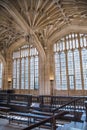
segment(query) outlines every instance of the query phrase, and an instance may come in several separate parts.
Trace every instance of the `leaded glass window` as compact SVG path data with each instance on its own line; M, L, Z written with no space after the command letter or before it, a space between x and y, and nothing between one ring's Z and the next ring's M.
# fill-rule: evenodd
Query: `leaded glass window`
M67 58L68 65L68 69L69 83L70 89L74 89L74 67L73 56L73 52L72 51L68 51Z
M64 90L69 88L70 89L80 90L84 89L87 90L87 34L72 33L70 34L66 36L65 36L58 41L54 44L54 52L55 68L55 78L56 88L59 90Z
M24 45L13 52L13 88L16 89L38 89L39 87L39 58L37 49L31 45Z
M80 59L79 52L80 51L76 50L74 52L74 65L75 75L76 89L79 90L77 89L82 89L81 78L81 74L80 69L81 71L80 64Z

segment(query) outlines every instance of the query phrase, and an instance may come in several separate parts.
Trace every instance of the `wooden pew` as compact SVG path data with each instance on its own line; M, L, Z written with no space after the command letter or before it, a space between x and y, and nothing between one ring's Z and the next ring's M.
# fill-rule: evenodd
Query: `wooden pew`
M24 123L24 120L25 122L26 120L25 124L26 122L28 126L30 124L32 123L35 123L36 122L47 118L50 117L50 116L43 113L42 114L40 113L41 114L35 113L28 113L24 112L26 113L22 112L9 112L9 117L10 115L9 122L9 123L13 122L17 121L16 122L20 123ZM22 119L23 119L23 120L22 121Z
M9 97L9 105L12 111L23 112L27 112L32 102L32 95L28 95L27 93L27 95L21 94L10 94Z

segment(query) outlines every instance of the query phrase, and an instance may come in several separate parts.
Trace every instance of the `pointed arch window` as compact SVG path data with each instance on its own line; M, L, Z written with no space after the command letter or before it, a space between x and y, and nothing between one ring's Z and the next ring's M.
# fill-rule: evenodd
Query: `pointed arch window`
M82 89L87 90L87 34L72 33L70 34L66 36L65 36L58 41L54 44L54 52L55 68L55 78L56 88L60 90L62 89L63 90L67 89L82 90ZM63 84L61 86L61 80ZM65 47L60 47L63 46Z
M38 89L39 87L39 57L37 49L34 46L30 45L24 45L13 52L13 88L16 89Z

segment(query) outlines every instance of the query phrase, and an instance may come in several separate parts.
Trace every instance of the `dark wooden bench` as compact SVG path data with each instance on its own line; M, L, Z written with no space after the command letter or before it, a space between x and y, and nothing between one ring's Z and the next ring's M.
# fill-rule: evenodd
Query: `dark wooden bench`
M6 107L0 106L0 111L9 112L10 111L10 107Z
M12 112L13 111L20 112L24 112L28 111L29 108L32 102L32 95L28 95L27 93L27 95L21 94L10 94L9 97L9 101L8 105L10 106Z
M14 122L15 121L19 123L23 123L25 120L28 125L33 121L34 124L35 121L39 121L43 119L49 118L51 116L45 115L42 113L42 116L40 112L40 114L36 113L31 113L17 112L10 112L9 115L9 123ZM24 120L24 118L25 118L25 119ZM22 121L22 119L23 119L23 120Z
M6 107L0 106L0 117L3 118L8 118L9 113L10 111L10 107Z
M9 94L5 93L0 93L0 106L7 106L9 99Z

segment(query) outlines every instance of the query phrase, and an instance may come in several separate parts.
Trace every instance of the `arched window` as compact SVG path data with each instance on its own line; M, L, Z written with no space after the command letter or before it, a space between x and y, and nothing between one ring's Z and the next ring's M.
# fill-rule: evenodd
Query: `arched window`
M54 51L55 67L55 74L56 88L60 90L64 90L69 88L70 89L80 90L84 89L87 90L87 34L80 34L72 33L62 38L57 42L54 45ZM62 86L61 84L62 82Z
M3 72L3 67L1 59L0 62L0 89L2 89L2 80L3 74L2 76Z
M39 87L39 58L37 49L31 45L24 45L13 52L13 88L16 89L38 89Z

